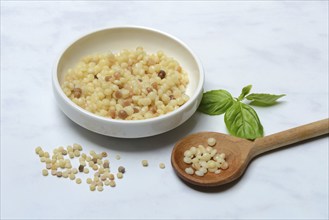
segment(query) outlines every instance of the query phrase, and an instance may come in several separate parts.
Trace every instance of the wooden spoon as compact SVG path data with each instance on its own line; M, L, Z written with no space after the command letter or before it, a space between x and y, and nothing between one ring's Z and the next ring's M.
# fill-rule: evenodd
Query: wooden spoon
M265 152L292 144L298 142L329 133L329 119L326 119L284 131L251 141L244 139L231 136L224 134L213 132L203 132L190 135L177 142L172 152L171 159L171 163L179 177L192 184L200 186L219 186L234 181L243 174L247 166L254 157ZM218 141L214 147L218 152L226 154L226 160L229 165L229 169L223 170L220 174L216 174L208 172L202 177L200 177L194 174L192 175L185 173L185 168L190 167L190 165L183 162L184 152L194 146L202 145L207 146L207 139L212 137Z

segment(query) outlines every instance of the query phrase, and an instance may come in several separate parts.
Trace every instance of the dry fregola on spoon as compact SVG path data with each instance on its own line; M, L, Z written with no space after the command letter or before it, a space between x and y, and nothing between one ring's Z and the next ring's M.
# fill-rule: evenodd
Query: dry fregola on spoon
M184 180L192 184L202 186L219 186L234 181L243 174L247 166L254 157L265 152L292 144L298 142L329 133L329 119L325 119L271 135L251 141L215 132L203 132L190 135L177 142L172 152L171 158L171 162L178 176ZM189 167L189 165L184 163L183 159L184 157L184 152L192 146L196 146L207 143L207 138L214 138L218 141L214 147L219 152L226 154L226 160L230 167L218 174L208 172L202 177L185 173L185 168Z

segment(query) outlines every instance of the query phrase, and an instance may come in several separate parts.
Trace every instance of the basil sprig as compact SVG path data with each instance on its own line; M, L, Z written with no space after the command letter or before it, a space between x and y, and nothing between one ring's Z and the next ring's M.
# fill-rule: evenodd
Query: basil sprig
M215 90L209 91L204 93L201 103L198 110L206 114L211 115L219 115L225 113L224 120L228 131L231 135L247 139L253 140L260 137L264 135L263 127L260 121L256 112L250 105L261 106L270 106L276 104L278 99L286 95L279 95L268 94L262 93L255 93L249 94L253 85L248 85L242 89L240 96L237 98L233 98L229 92L225 90ZM245 98L250 101L249 105L242 102Z

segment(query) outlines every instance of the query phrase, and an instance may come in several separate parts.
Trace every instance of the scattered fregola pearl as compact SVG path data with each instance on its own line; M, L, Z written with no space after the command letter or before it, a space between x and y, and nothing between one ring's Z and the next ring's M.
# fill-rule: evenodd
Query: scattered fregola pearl
M94 151L90 151L90 156L82 152L82 146L78 144L74 144L71 146L69 145L65 150L62 146L53 150L53 155L50 157L49 153L44 151L39 145L35 150L35 153L39 155L41 162L46 164L46 169L42 169L42 176L49 176L49 169L53 176L68 178L73 181L74 179L77 184L82 184L82 179L77 177L76 175L86 174L90 173L88 167L95 171L93 178L87 178L86 183L90 185L90 190L95 192L96 188L99 191L103 191L104 184L107 186L115 187L116 185L115 180L114 182L115 177L110 171L110 164L109 160L105 159L108 155L105 151L98 154ZM72 159L75 157L79 158L79 164L78 168L72 168L71 159L64 159L65 155L66 156ZM125 172L125 167L121 166L118 169L117 178L122 179ZM116 159L120 159L120 155L116 155Z

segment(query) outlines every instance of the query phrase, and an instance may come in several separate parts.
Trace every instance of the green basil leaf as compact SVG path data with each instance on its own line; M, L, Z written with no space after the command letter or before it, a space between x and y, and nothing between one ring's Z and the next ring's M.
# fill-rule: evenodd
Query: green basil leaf
M285 94L277 95L270 94L258 93L254 93L249 95L245 98L252 101L250 104L250 105L261 106L268 106L276 104L278 99L284 96L285 96Z
M247 85L249 86L245 86L242 90L240 96L238 97L238 101L242 101L245 97L248 93L249 94L252 87L252 85Z
M253 108L243 103L235 101L231 107L226 111L224 118L226 126L230 134L234 135L235 136L252 140L263 136L263 127L257 115L257 114Z
M199 107L198 110L204 113L211 115L219 115L225 113L226 110L231 106L233 102L233 98L230 93L225 90L214 90L204 93Z

